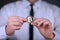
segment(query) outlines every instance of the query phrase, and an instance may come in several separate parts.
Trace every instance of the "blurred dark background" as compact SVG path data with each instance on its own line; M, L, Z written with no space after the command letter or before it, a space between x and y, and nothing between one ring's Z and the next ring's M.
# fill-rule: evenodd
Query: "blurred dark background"
M0 0L0 8L6 4L9 3L17 1L18 0ZM60 7L60 0L42 0L45 1L51 4L56 5Z
M0 8L9 3L17 1L18 0L0 0Z
M52 4L56 5L60 7L60 0L43 0L45 1Z

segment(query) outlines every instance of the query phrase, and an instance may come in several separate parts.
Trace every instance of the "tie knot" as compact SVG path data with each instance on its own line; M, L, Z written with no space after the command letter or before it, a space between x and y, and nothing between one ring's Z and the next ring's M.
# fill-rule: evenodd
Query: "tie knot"
M30 5L32 8L34 4L30 4Z

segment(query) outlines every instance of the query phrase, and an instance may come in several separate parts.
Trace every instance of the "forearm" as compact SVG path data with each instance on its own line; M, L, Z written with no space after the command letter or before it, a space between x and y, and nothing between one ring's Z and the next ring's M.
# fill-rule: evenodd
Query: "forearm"
M0 26L0 39L6 39L7 37L6 33L5 32L5 26Z

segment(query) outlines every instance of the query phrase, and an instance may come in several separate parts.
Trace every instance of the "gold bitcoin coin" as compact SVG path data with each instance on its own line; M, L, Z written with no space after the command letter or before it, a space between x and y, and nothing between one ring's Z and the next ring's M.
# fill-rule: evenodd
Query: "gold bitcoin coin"
M32 16L28 16L27 19L28 21L27 22L31 23L33 21L33 17Z

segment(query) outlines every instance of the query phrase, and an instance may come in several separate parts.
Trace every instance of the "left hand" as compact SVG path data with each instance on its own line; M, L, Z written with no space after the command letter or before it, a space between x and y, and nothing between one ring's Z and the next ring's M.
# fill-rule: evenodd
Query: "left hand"
M34 18L32 23L31 24L37 27L40 33L47 39L48 39L52 40L54 37L52 28L52 24L48 19L42 18Z

